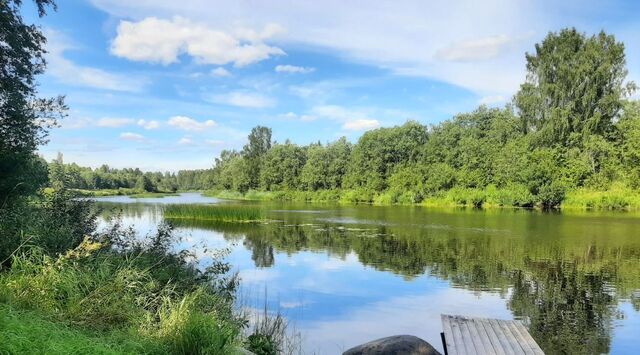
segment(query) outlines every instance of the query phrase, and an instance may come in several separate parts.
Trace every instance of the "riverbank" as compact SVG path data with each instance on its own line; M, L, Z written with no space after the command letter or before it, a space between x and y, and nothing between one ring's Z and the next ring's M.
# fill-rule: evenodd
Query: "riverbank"
M101 189L97 190L75 189L69 189L83 197L96 197L119 196L128 196L132 198L159 198L169 196L176 196L180 194L177 192L164 192L160 191L156 192L150 192L142 191L137 189L125 188L121 188L117 189Z
M245 193L226 190L212 190L203 192L205 196L234 200L263 201L323 202L328 203L361 203L377 205L412 205L432 207L464 207L487 208L539 208L543 207L538 198L522 187L499 189L491 186L484 189L462 188L456 188L436 193L425 197L409 192L399 192L387 191L379 193L365 190L329 190L307 191L290 190L276 191L264 191L250 190ZM575 189L562 192L556 197L560 201L554 208L572 210L626 210L631 211L640 210L640 191L623 186L613 186L607 190L598 190L586 188Z

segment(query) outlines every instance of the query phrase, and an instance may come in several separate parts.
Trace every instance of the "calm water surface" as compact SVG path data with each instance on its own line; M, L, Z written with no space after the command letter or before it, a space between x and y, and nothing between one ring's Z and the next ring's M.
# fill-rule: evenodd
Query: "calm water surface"
M230 248L229 260L242 277L241 297L245 305L261 307L267 298L270 309L278 309L287 316L300 334L304 353L338 354L350 347L376 338L398 334L413 334L426 340L440 350L441 313L508 319L521 319L529 324L532 335L548 354L638 353L640 346L640 215L628 213L550 213L520 210L431 209L416 207L337 206L333 205L256 203L265 209L273 222L266 224L225 224L206 222L173 222L184 238L176 248L197 246L199 263L204 266L211 262L210 248ZM149 233L162 219L162 205L168 203L236 203L186 193L166 198L132 199L127 197L99 198L106 218L117 213L142 233Z

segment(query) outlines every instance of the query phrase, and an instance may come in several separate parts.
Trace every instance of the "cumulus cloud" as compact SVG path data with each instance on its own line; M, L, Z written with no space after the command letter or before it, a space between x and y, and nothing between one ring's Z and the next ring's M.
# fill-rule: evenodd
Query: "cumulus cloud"
M245 92L241 91L237 91L226 94L218 95L214 95L210 100L216 103L240 107L251 108L266 108L275 106L275 101L272 99L263 95L257 93Z
M108 118L102 118L98 120L96 124L98 127L113 128L117 128L133 124L134 120L126 118L110 118L106 117Z
M503 103L507 101L505 97L501 95L494 95L492 96L486 96L481 98L478 102L479 104L484 105L493 105Z
M316 68L290 65L278 65L275 67L275 71L279 73L298 73L302 74L314 72Z
M46 31L47 39L47 48L48 52L47 57L48 67L46 73L53 76L61 82L70 85L94 88L114 91L133 92L138 92L142 91L147 83L147 80L134 75L126 75L86 66L76 64L64 56L66 51L79 49L73 43L62 34L56 31L50 29Z
M380 127L380 122L376 119L368 117L367 113L359 110L355 110L336 105L320 105L312 108L311 113L311 117L325 118L337 121L342 123L342 129L352 131L361 131Z
M130 132L122 132L119 137L121 140L130 141L140 142L145 140L145 137L142 135L136 133Z
M188 131L202 131L208 128L212 128L217 126L216 122L212 120L208 120L203 122L198 121L186 116L173 116L168 120L168 124L181 130Z
M193 140L188 136L184 136L186 137L182 137L178 142L178 145L191 145L193 144Z
M151 130L156 129L160 127L160 123L158 121L154 120L149 120L149 121L142 119L141 119L137 121L137 124L147 130Z
M226 69L222 67L219 67L212 70L211 71L211 75L218 77L230 77L231 75L231 73Z
M304 114L300 115L297 114L293 112L287 112L287 113L279 115L278 117L286 120L299 120L304 122L308 122L316 120L318 117L311 115Z
M342 128L346 130L355 131L367 130L376 128L380 127L380 123L374 119L356 119L354 120L349 120L343 124Z
M435 54L436 58L446 61L459 62L464 62L486 60L497 57L505 47L514 41L514 39L505 35L500 35L471 40L458 42L441 49Z
M169 20L152 17L148 17L138 22L122 21L118 24L117 35L111 44L111 54L135 61L142 61L158 63L165 65L178 62L180 54L186 54L192 57L199 63L221 65L232 63L236 66L240 67L267 59L273 56L286 54L279 48L265 44L264 41L277 34L279 27L274 25L267 25L262 32L257 32L247 29L236 30L235 34L213 29L202 23L196 23L185 18L176 16Z
M346 2L338 0L290 2L286 7L248 0L227 1L223 0L191 0L187 7L183 3L167 0L145 1L115 0L91 0L101 9L115 16L137 19L143 19L154 16L167 18L176 14L205 23L211 23L232 33L239 23L258 28L266 23L275 22L287 28L286 35L278 37L278 45L300 45L326 49L348 60L381 67L399 74L432 78L469 89L481 95L512 95L525 75L524 52L532 49L533 41L517 41L499 48L497 56L477 61L460 61L474 56L444 49L454 49L466 41L490 38L504 33L517 38L533 33L540 39L548 30L563 25L556 20L566 17L567 10L577 8L577 3L564 8L552 5L549 0L543 1L486 0L481 3L469 0L443 1L399 0L395 2L369 2L366 7L357 2ZM585 20L583 11L573 11L572 18L581 23L600 23ZM584 30L598 31L601 27L590 28ZM632 42L635 37L631 36L626 42ZM492 49L487 42L483 47ZM476 53L475 57L487 57ZM453 61L442 58L459 59Z

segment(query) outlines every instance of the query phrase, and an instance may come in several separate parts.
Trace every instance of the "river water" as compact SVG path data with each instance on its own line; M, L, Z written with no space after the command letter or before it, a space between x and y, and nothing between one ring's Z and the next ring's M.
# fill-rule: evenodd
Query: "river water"
M292 329L300 335L300 344L305 353L338 354L351 347L377 338L399 334L410 334L422 337L442 352L440 314L445 314L525 320L534 338L548 354L561 353L575 354L602 353L630 354L640 352L640 214L630 213L583 212L548 213L526 210L431 209L422 207L271 203L222 201L195 193L161 198L133 199L123 196L98 198L105 219L120 213L125 224L133 225L142 235L151 232L162 219L162 205L169 203L211 204L216 203L241 203L262 206L272 222L264 224L231 224L173 221L183 240L175 248L196 248L199 263L204 267L211 262L212 250L228 248L227 259L241 278L240 299L244 306L260 309L267 301L269 309L280 311L289 319Z

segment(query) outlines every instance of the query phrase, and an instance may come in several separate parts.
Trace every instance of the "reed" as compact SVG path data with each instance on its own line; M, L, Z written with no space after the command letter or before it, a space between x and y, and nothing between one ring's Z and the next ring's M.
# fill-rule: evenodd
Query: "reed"
M227 222L252 222L264 220L264 213L260 208L253 206L231 205L195 205L177 204L166 206L164 210L164 217L168 219L180 219L203 220L207 220Z

